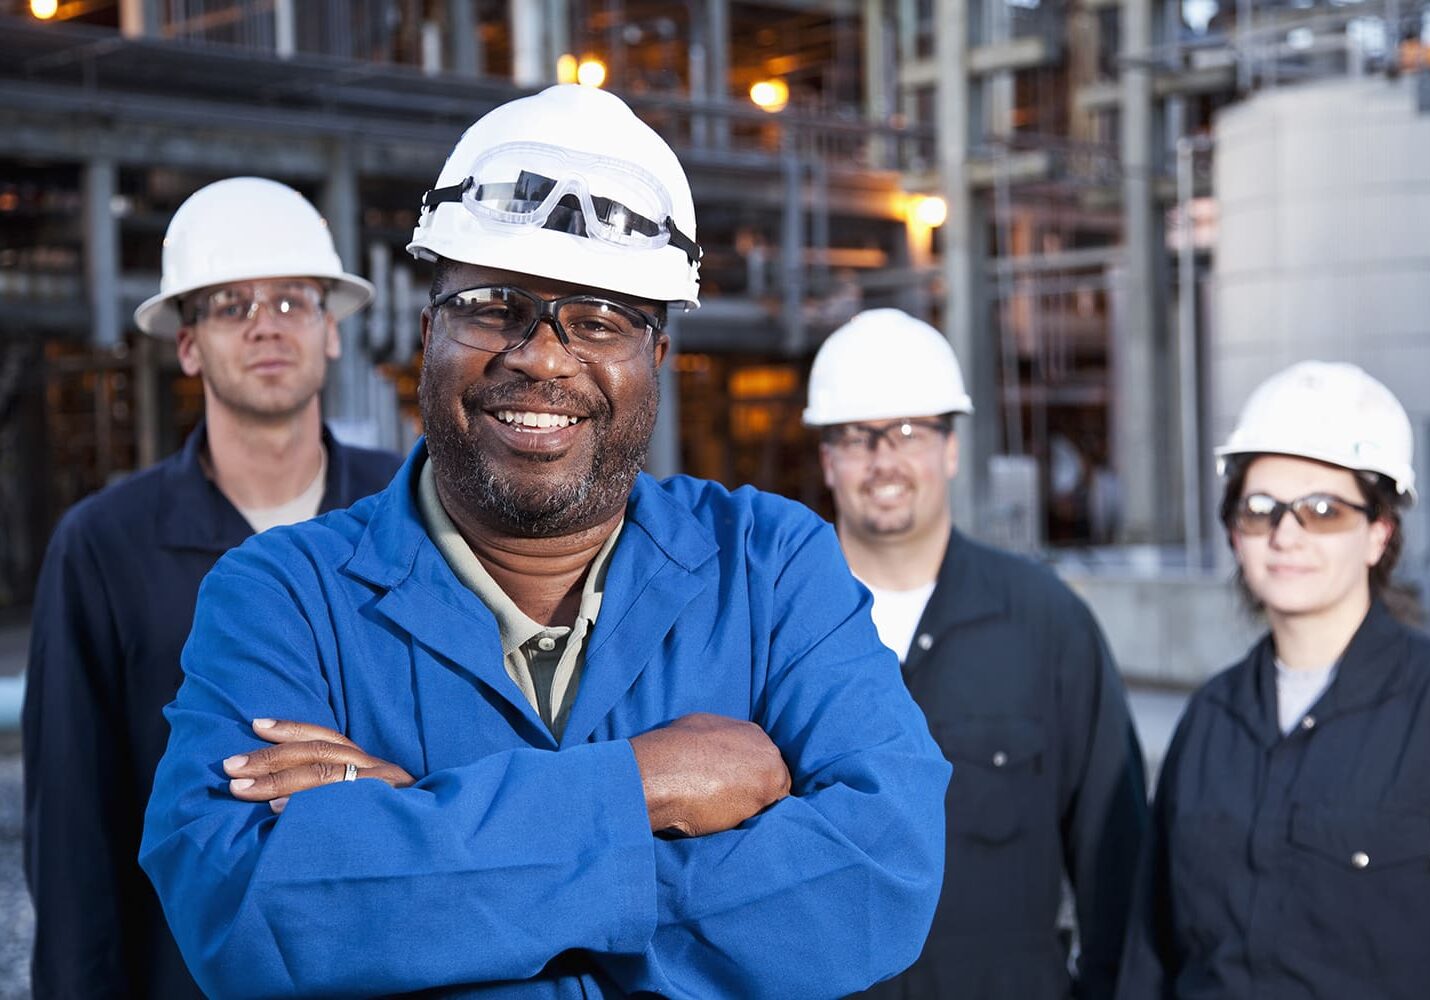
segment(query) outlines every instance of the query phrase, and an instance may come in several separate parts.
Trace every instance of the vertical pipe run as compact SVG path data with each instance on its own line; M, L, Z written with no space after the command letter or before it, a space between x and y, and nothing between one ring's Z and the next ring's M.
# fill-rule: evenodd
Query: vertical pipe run
M1180 229L1178 248L1178 342L1179 404L1182 464L1184 541L1188 568L1196 568L1202 564L1204 543L1201 504L1201 447L1198 416L1199 380L1197 330L1195 248L1191 209L1194 192L1194 160L1197 144L1191 137L1181 136L1176 143L1177 169L1177 194Z

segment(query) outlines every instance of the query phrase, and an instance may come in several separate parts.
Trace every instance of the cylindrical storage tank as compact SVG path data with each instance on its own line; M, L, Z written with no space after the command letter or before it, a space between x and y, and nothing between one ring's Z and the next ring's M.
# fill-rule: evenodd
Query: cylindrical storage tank
M1423 500L1406 518L1407 549L1400 563L1406 577L1427 584L1426 541L1430 524L1430 109L1419 109L1412 79L1333 79L1261 93L1224 111L1216 121L1214 183L1220 219L1214 266L1214 314L1207 354L1208 421L1212 444L1224 441L1251 389L1271 374L1301 359L1354 362L1385 383L1407 408L1415 429L1417 485Z

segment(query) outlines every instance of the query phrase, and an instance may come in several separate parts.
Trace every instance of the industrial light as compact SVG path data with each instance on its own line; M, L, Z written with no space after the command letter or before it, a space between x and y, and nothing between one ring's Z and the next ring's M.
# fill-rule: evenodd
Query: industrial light
M47 20L55 17L58 11L58 0L30 0L30 11L35 18L42 20Z
M935 195L915 195L910 199L908 211L910 220L929 228L935 228L943 224L947 218L947 203L943 198Z
M587 56L581 60L576 70L576 82L584 86L598 88L604 84L607 74L607 69L603 62L592 56Z
M779 78L772 78L755 82L750 88L749 95L753 103L767 112L776 113L782 110L787 106L789 98L789 89L785 81Z
M557 82L563 84L571 84L577 82L578 61L572 53L564 53L557 60L556 74Z

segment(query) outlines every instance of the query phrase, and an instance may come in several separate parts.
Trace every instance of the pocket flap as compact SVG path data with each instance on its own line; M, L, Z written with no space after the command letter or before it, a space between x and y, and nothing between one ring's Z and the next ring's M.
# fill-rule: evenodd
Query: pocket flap
M1293 842L1349 869L1370 869L1430 859L1430 813L1387 809L1353 812L1322 806L1300 806L1292 814L1290 835Z
M1035 719L1012 716L966 716L954 719L939 727L938 737L946 755L955 763L971 764L995 771L1025 766L1039 758L1046 748L1043 728Z

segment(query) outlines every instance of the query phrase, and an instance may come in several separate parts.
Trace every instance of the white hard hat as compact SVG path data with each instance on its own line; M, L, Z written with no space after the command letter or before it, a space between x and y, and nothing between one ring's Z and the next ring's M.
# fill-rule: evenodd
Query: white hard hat
M278 182L258 177L233 177L209 184L189 196L173 215L164 238L160 292L137 307L133 318L142 331L157 336L174 337L182 324L177 302L185 295L204 288L235 282L286 277L310 277L326 283L325 310L338 321L366 306L373 296L373 286L361 277L345 272L324 219L300 193Z
M961 368L947 339L934 327L897 309L885 308L862 311L826 339L814 359L808 386L808 405L803 413L804 424L814 426L949 413L973 413L972 402L965 389Z
M1412 425L1404 408L1387 387L1354 364L1303 361L1273 375L1256 388L1246 402L1226 443L1215 449L1219 474L1224 474L1228 457L1250 454L1271 453L1312 459L1355 471L1380 474L1394 482L1397 493L1415 501Z
M501 105L472 124L454 147L433 189L427 193L407 251L424 260L442 258L620 292L640 299L698 307L699 249L695 242L695 211L687 178L672 148L613 93L568 83Z

